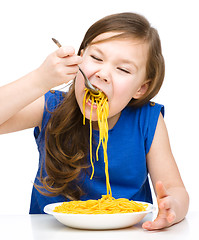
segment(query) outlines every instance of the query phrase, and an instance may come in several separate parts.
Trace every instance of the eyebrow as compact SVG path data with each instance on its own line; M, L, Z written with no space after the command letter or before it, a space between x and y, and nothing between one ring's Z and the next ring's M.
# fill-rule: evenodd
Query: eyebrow
M121 61L123 63L127 64L134 65L134 66L138 71L138 67L133 60L131 60L122 58L118 60ZM92 48L97 51L101 54L104 55L103 51L100 51L102 50L97 47L93 45L91 45Z

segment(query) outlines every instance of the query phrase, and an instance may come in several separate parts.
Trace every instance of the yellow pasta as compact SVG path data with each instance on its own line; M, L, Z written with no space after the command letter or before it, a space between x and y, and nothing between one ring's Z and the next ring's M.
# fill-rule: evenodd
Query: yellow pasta
M96 158L98 162L98 153L100 145L102 144L104 152L105 172L106 177L107 195L108 195L112 196L110 184L109 180L108 167L107 145L108 139L108 124L107 120L109 112L108 100L105 94L100 91L99 91L98 95L94 94L87 89L85 89L85 96L83 104L83 112L84 118L83 122L85 125L85 102L89 100L90 98L91 102L91 106L90 123L90 160L92 168L91 180L93 178L94 172L94 165L92 159L92 113L94 101L96 102L97 108L98 123L99 129L99 143L96 152Z
M125 213L129 213L136 212L145 211L148 205L148 204L139 203L137 202L127 200L129 199L122 198L116 199L107 196L107 195L103 195L101 199L96 200L78 201L65 202L55 208L54 212L72 214L108 214Z
M90 179L92 179L94 175L94 166L92 158L92 114L94 101L97 106L97 111L99 131L99 141L96 152L96 158L98 162L98 151L100 146L102 145L104 153L105 170L107 193L107 195L103 195L101 199L95 200L80 201L75 201L65 202L55 208L54 212L64 213L81 214L104 214L125 213L138 212L142 211L146 211L148 204L139 203L134 201L123 198L116 199L112 197L112 193L109 179L108 166L107 146L108 138L108 124L107 120L109 113L108 99L105 94L99 91L98 95L94 94L87 89L85 89L85 93L83 103L83 113L84 117L83 120L83 124L85 124L85 104L87 101L91 101L90 124L90 160L92 168L92 173Z

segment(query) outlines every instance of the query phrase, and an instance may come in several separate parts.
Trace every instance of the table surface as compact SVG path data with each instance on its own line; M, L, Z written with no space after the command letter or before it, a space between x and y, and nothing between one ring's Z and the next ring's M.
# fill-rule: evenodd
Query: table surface
M0 239L25 239L29 240L34 239L34 240L47 239L49 240L54 239L59 240L63 239L65 240L69 239L71 240L75 239L96 240L110 239L119 240L134 240L132 239L146 240L151 239L156 240L156 239L160 240L178 239L183 240L198 239L198 230L196 225L197 221L197 217L199 212L189 212L186 218L181 222L169 228L160 231L147 231L142 229L142 223L147 220L150 220L155 217L152 214L148 214L141 222L131 227L123 229L113 230L82 230L70 228L62 224L56 220L53 216L44 214L42 215L0 215Z

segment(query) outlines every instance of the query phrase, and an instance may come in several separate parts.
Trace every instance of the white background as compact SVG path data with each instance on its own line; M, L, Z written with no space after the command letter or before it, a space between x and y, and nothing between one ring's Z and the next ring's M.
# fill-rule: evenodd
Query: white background
M191 209L198 208L198 174L199 162L198 151L199 145L198 141L199 129L198 96L199 42L199 18L197 0L169 0L165 1L155 0L124 0L120 1L112 0L101 0L97 1L91 0L70 1L64 0L8 0L0 2L0 86L15 80L38 67L49 53L57 49L50 38L55 37L64 45L72 45L77 50L88 27L97 20L109 14L127 11L137 12L147 17L153 26L158 29L162 42L162 46L166 64L166 74L164 84L155 101L165 105L165 119L169 133L172 149L186 187L190 195ZM32 184L37 170L38 156L36 145L33 136L33 129L23 131L0 136L0 214L28 214Z

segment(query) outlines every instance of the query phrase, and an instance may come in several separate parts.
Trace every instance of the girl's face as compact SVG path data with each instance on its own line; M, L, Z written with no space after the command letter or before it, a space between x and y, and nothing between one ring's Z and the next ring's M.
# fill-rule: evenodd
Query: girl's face
M109 31L108 33L104 33L96 37L88 47L82 52L83 62L80 66L92 84L107 95L109 106L109 113L108 122L110 130L115 125L119 118L122 110L123 110L132 98L138 99L146 92L148 84L145 78L146 74L146 67L148 48L147 44L135 39L117 39L100 42L96 42L118 34ZM83 113L83 100L85 92L84 78L80 72L79 72L76 78L75 85L75 90L76 98L82 113ZM85 106L85 115L88 120L90 118L91 105L89 101ZM92 117L92 121L93 121L97 121L96 105L94 103ZM94 127L98 126L95 122Z

